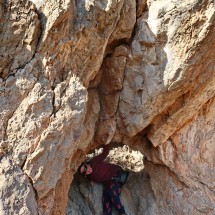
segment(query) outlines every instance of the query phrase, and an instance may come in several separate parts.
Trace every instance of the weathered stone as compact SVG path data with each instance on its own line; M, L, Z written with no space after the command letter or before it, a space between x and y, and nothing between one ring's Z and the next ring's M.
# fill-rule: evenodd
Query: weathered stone
M163 112L174 103L179 97L194 88L191 94L196 103L201 103L196 89L210 83L212 74L214 74L214 63L210 56L214 56L214 51L209 47L214 45L213 34L214 36L214 28L211 24L214 17L214 3L205 5L203 12L201 5L194 3L185 3L181 5L173 3L174 2L159 4L155 1L149 1L149 10L144 16L140 17L137 23L137 28L132 45L132 49L126 64L123 88L120 99L118 121L121 128L121 132L129 136L133 136L152 123L153 118ZM187 28L191 30L189 26L197 26L201 21L201 26L192 31L192 35L188 34L182 33L184 27L183 23L186 23ZM197 113L197 108L194 112L193 108L188 117L185 111L180 124L185 123ZM203 104L214 95L214 90L211 86L211 95L202 102ZM179 124L173 119L174 128ZM202 46L202 52L197 48L190 48ZM190 12L184 9L185 8L190 8ZM165 134L165 129L160 132ZM210 33L206 30L210 27ZM159 142L155 140L155 146ZM180 38L180 42L175 41ZM180 17L177 13L181 13ZM194 39L198 36L198 40ZM161 142L163 141L160 136Z
M6 78L9 74L16 73L16 69L18 69L22 67L30 61L35 53L40 33L39 21L35 6L29 1L24 1L15 0L11 1L0 1L0 39L1 43L0 52L0 77Z
M11 160L7 158L3 158L0 163L0 187L1 191L0 196L0 213L3 214L15 214L19 215L23 214L34 215L38 214L38 210L35 191L30 181L20 168Z
M146 169L150 176L150 182L155 193L155 196L160 197L157 200L161 205L162 214L169 214L171 210L176 214L189 214L191 211L197 214L213 214L215 206L214 189L214 171L213 167L214 163L214 152L215 150L213 142L214 138L214 130L215 126L214 118L215 104L214 99L212 99L202 107L197 117L191 122L173 134L168 141L160 145L152 151L148 148L139 148L142 152L144 151L148 160L153 162L146 162ZM162 195L158 194L162 191Z
M2 188L0 192L0 214L65 214L69 195L76 195L77 199L70 204L76 214L91 214L101 213L100 193L102 188L96 187L95 191L89 191L87 183L80 185L80 191L76 185L70 188L70 184L77 181L75 172L89 151L107 142L126 144L147 156L146 171L132 174L125 188L124 194L126 207L130 214L214 214L215 203L214 196L214 105L215 85L214 81L215 31L214 23L215 6L213 0L195 1L183 1L147 0L147 6L145 0L74 1L66 0L40 0L22 1L12 0L0 1L0 142L0 153ZM15 195L21 198L17 207L15 204ZM127 160L120 153L119 158L123 161ZM137 168L140 163L136 163L133 168ZM77 192L81 191L82 198Z
M111 35L109 39L108 43L111 47L114 46L118 45L118 43L122 43L123 40L126 43L128 43L132 35L133 30L136 20L136 1L132 0L125 0L121 11L120 18L117 23L115 29Z
M136 16L139 17L141 16L146 8L147 4L146 5L147 1L145 0L137 0L137 7L136 5L137 9L136 12Z
M54 188L61 175L64 171L65 166L65 159L68 159L71 155L74 149L71 144L79 141L77 134L81 132L78 127L82 122L83 124L85 108L86 110L87 93L86 89L83 87L77 78L73 77L70 82L66 89L65 94L61 99L62 99L61 109L56 113L49 125L41 134L40 141L33 153L28 157L25 163L24 170L27 175L33 180L34 186L37 191L39 198L43 198L50 190ZM68 136L64 134L63 130L67 130L71 134ZM48 162L50 165L42 167L41 164L45 162ZM54 177L49 178L50 175L54 175Z

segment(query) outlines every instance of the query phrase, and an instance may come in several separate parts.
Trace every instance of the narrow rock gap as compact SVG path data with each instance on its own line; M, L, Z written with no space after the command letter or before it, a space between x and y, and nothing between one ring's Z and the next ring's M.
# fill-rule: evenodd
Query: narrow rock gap
M34 186L34 184L31 178L24 172L23 173L25 174L29 181L32 186L33 190L34 190L35 198L38 199L38 195L37 191ZM38 214L39 214L39 213L38 212Z
M54 87L52 87L53 95L52 102L53 110L50 116L50 118L52 114L54 117L55 118L56 118L56 114L57 112L55 102L55 98L56 96L54 91Z

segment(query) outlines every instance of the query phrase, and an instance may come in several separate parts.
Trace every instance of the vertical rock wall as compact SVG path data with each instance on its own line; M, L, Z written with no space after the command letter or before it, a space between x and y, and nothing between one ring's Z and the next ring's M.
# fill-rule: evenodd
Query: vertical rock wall
M215 104L213 99L204 105L195 120L189 123L180 130L174 133L168 141L156 148L157 152L156 158L149 156L152 160L149 164L147 170L150 175L152 188L159 203L162 209L162 214L167 214L171 211L177 214L214 214L214 202L215 198L214 191L214 179L215 175L214 168L214 153L215 149L214 142L214 130L215 126L214 117ZM152 162L156 159L161 161L159 162ZM154 171L155 165L158 170ZM158 181L163 181L159 185Z
M70 0L34 0L30 1L0 0L0 7L0 165L0 187L0 214L65 214L70 186L77 168L90 150L102 144L107 137L113 142L127 144L147 155L146 171L149 178L147 185L148 192L140 192L138 200L140 206L137 213L160 214L213 214L215 206L214 183L214 122L215 66L214 59L215 53L214 20L215 6L213 0L193 1L137 0L80 1ZM147 198L154 202L154 210L147 202ZM137 183L143 186L145 180L140 178Z

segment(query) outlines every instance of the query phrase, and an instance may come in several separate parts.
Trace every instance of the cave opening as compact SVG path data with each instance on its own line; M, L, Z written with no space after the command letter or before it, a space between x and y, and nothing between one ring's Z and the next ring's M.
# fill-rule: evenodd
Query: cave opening
M126 214L134 215L141 214L145 211L150 207L150 200L153 196L153 193L151 189L148 175L144 169L145 157L140 151L135 150L131 148L127 145L122 145L110 144L110 150L106 160L111 163L117 164L125 170L129 171L129 175L125 185L123 187L120 197L126 211ZM82 175L77 171L74 176L73 180L68 193L68 201L66 211L66 215L99 215L103 214L102 211L102 194L103 188L102 184L95 184L91 186L90 182ZM96 156L102 152L103 148L101 146L90 153L86 155L86 159L90 159ZM113 206L113 215L119 214Z

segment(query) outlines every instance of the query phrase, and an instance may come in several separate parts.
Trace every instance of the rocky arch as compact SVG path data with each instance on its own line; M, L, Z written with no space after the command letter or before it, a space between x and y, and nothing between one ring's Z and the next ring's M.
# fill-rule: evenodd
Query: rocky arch
M142 186L147 187L146 184L148 184L147 179L147 175L144 171L144 162L145 158L140 152L133 150L129 147L121 144L117 148L116 144L110 144L110 151L107 160L112 163L116 164L120 166L124 169L130 172L129 177L122 191L121 198L124 203L126 210L129 214L138 214L139 209L142 201L140 201L141 195ZM74 176L74 178L69 190L68 195L68 202L66 212L67 215L80 214L102 214L102 205L101 201L102 197L102 189L103 189L101 184L95 184L92 187L87 180L81 175L77 172ZM88 155L89 159L94 156L101 152L101 148ZM117 215L117 213L113 207L113 213ZM144 185L142 184L143 178L146 182ZM152 196L154 194L151 192Z

